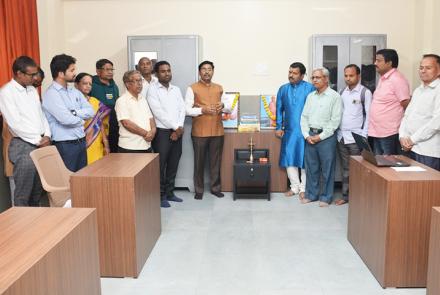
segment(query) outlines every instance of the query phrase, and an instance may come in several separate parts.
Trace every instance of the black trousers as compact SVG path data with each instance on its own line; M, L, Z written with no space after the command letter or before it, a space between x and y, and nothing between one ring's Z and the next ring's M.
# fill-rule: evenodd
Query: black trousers
M220 170L222 158L222 154L224 141L224 136L200 137L194 137L193 135L192 139L194 152L194 182L195 192L199 194L204 192L204 175L205 159L207 152L209 156L209 163L210 185L211 192L221 192L221 181Z
M109 122L109 133L108 137L110 152L113 153L117 153L118 151L119 130L119 127L116 114L114 107L113 107L110 113Z
M159 153L160 169L160 180L161 200L164 200L173 193L175 186L175 179L177 172L178 166L182 152L182 136L176 141L171 140L170 137L173 130L169 129L164 129L158 128L154 139L152 143L153 149L155 153Z

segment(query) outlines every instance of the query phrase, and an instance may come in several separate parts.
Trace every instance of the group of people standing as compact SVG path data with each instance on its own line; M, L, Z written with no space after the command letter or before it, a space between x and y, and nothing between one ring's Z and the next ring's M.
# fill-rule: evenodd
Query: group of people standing
M170 201L183 202L174 192L175 180L181 155L185 116L193 116L191 136L194 152L194 199L203 200L205 158L209 156L210 193L219 198L224 196L221 190L220 167L222 159L224 136L221 114L231 112L221 85L212 82L214 63L205 60L198 66L200 81L188 86L184 100L180 88L171 84L172 76L171 65L165 60L153 64L146 56L140 59L135 69L125 72L122 79L126 90L121 96L113 78L114 68L111 60L101 59L96 62L96 76L85 73L76 74L76 58L65 54L54 56L49 66L53 81L40 98L35 86L40 86L44 73L30 57L22 56L16 59L12 65L13 79L0 90L0 110L13 137L9 146L9 159L14 164L13 177L15 183L14 202L15 206L38 206L42 190L40 180L29 154L32 150L52 144L56 146L67 168L72 171L76 171L110 153L159 153L161 207L170 207ZM333 199L336 154L339 153L343 170L343 198L336 201L337 206L348 202L349 156L361 154L354 142L352 132L371 138L376 154L398 154L406 151L414 159L440 171L440 57L433 54L424 55L420 64L419 73L422 84L414 91L411 101L408 81L398 70L398 54L391 48L377 51L375 65L381 77L374 94L360 83L361 69L355 64L347 65L344 70L346 87L337 92L329 87L329 72L325 67L312 70L311 83L304 81L306 69L302 63L296 62L290 65L287 84L281 86L277 94L276 113L276 136L282 139L280 165L286 168L291 185L285 196L298 195L303 204L319 200L320 207L328 206Z
M346 87L337 92L329 87L329 72L325 67L312 70L311 84L305 81L306 67L301 63L293 63L289 69L289 83L280 87L277 97L277 116L276 135L282 139L280 162L280 166L286 168L290 183L290 189L284 195L289 196L298 195L303 204L319 200L319 206L326 207L333 201L335 166L338 152L341 160L342 174L342 198L335 201L335 205L341 205L348 202L349 194L349 156L361 154L361 150L355 143L352 133L367 137L372 142L375 154L386 155L406 154L415 160L440 171L440 56L433 54L425 54L420 62L419 75L422 84L414 91L411 99L408 80L398 71L398 53L392 49L383 49L376 52L375 66L380 78L374 94L367 88L361 84L361 69L355 64L347 65L344 70L344 76Z
M38 206L42 190L40 179L29 154L35 149L52 144L57 148L67 168L74 172L112 152L129 153L159 153L160 161L160 191L162 208L170 207L169 201L182 202L174 193L174 185L178 166L182 151L182 140L185 116L189 115L193 117L192 137L195 156L194 170L195 199L202 200L204 188L204 171L206 151L209 151L211 186L211 193L219 198L224 196L220 189L220 166L223 147L223 128L220 113L228 111L223 101L223 90L221 86L211 82L214 71L214 64L207 60L199 65L200 81L188 87L184 101L180 89L170 83L172 78L171 65L166 61L160 61L154 64L146 57L141 58L136 66L137 70L131 70L124 73L123 81L126 91L120 96L118 87L113 79L114 68L112 61L105 59L97 60L95 76L85 73L76 74L76 58L65 54L53 56L50 66L53 81L43 94L41 100L35 87L41 85L41 71L33 59L24 55L15 60L12 67L13 77L0 91L0 110L12 135L12 139L9 148L9 159L14 164L13 179L15 183L14 206Z

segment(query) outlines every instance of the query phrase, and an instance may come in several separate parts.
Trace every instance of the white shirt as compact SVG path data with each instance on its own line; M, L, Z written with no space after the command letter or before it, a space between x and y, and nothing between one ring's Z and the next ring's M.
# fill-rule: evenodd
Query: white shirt
M440 79L436 79L427 86L421 85L413 91L413 95L402 119L399 131L399 137L407 137L409 136L414 144L412 151L418 154L431 157L440 158Z
M363 108L361 98L361 94L363 86L360 83L351 90L347 87L344 90L341 95L342 100L343 104L343 110L341 122L337 134L338 142L344 137L344 144L350 144L355 142L351 132L367 137L368 135L368 119L370 107L372 100L372 95L371 91L367 89L365 93L365 102L364 100L365 112L366 114L364 119Z
M116 100L115 109L119 125L119 138L118 145L124 149L137 150L146 150L151 147L151 143L146 141L143 137L127 130L121 123L122 120L129 120L145 130L151 131L150 120L153 117L147 102L141 94L136 98L128 91Z
M151 77L151 81L149 83L143 76L142 79L142 83L143 87L141 93L141 94L145 99L147 95L147 94L150 84L151 84L158 81L157 77L156 77L152 75Z
M51 137L51 133L48 122L42 110L41 104L37 90L32 86L23 87L13 79L0 90L0 110L6 121L13 136L18 137L25 141L35 145L39 144L43 136Z
M147 100L155 119L156 127L164 129L171 129L175 130L184 126L185 114L185 106L180 89L176 86L169 84L168 89L158 82L150 84L150 86L147 95Z
M202 108L200 107L194 107L194 97L195 99L194 93L191 87L188 87L186 93L185 97L185 101L186 115L194 117L201 115L202 115ZM224 93L223 93L221 97L221 101L224 105L224 107L222 111L225 113L230 113L231 103L227 98Z

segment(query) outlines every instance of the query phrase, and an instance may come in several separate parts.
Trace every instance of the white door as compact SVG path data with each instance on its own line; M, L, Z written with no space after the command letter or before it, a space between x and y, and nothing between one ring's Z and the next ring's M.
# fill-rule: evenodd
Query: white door
M348 38L346 36L330 35L317 35L313 37L312 55L313 57L312 68L324 67L328 69L330 73L330 87L336 91L344 87L344 69L345 65L349 64L350 43ZM310 76L312 69L309 70Z
M313 68L320 67L326 67L330 72L330 77L331 87L335 90L340 90L345 87L344 76L344 67L349 64L357 64L361 69L361 74L362 84L368 87L372 92L375 90L378 79L375 68L374 63L376 52L381 49L386 48L386 35L363 35L314 35L312 38L312 64Z

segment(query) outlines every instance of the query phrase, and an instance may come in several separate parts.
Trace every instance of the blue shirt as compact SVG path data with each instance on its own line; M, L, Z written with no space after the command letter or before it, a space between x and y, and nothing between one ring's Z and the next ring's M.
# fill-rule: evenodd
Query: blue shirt
M84 124L85 120L90 119L94 114L93 107L88 102L82 93L73 87L69 87L65 88L54 80L50 87L44 92L42 106L50 126L53 141L59 141L72 140L82 138L85 136L84 129ZM72 111L76 112L75 116Z

